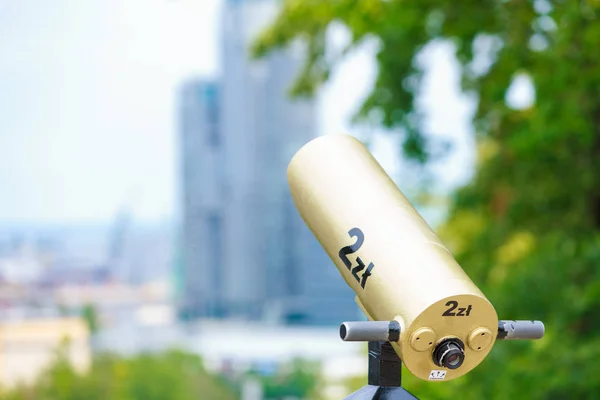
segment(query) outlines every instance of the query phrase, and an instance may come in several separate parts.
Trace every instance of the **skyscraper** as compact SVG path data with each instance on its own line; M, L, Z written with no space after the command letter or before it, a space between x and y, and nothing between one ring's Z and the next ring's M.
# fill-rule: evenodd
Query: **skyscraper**
M224 5L222 38L222 78L218 84L199 81L187 83L182 94L182 124L181 129L183 165L183 231L184 293L182 305L188 315L270 320L277 323L331 324L357 316L352 293L297 213L287 186L286 171L288 162L297 150L317 134L314 101L291 101L286 93L300 67L302 54L299 49L290 49L276 53L264 60L254 62L248 58L248 44L276 11L277 3L269 0L228 1Z
M183 182L181 200L182 206L181 223L182 253L183 265L180 282L181 288L180 308L183 315L189 319L202 316L215 317L223 316L224 312L219 297L223 287L223 267L214 268L223 264L223 219L224 179L222 166L223 162L221 128L219 121L220 112L219 89L217 82L199 80L187 82L180 93L180 136L182 165L180 171Z

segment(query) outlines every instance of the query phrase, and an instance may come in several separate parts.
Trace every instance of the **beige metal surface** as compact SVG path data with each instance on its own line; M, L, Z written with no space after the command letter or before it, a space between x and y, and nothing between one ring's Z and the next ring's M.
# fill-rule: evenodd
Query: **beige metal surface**
M295 203L302 217L330 256L347 283L357 293L357 301L369 319L383 321L395 319L402 325L401 339L393 345L406 366L415 376L427 380L432 370L445 370L432 362L432 349L444 338L457 337L465 343L465 362L457 370L446 370L446 381L463 375L479 364L491 350L492 337L488 340L485 335L497 331L498 319L494 308L457 263L442 243L361 142L348 135L326 135L309 142L293 157L288 169L288 180ZM425 334L421 337L412 335L418 331ZM477 334L485 333L482 339L474 338ZM421 345L420 340L428 341L426 345Z

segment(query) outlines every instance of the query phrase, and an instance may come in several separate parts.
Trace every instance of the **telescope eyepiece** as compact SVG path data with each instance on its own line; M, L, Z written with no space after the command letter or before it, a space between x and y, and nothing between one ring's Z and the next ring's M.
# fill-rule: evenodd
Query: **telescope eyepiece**
M450 369L458 369L463 363L465 358L463 342L459 339L455 338L447 339L438 344L433 352L433 361L438 366Z

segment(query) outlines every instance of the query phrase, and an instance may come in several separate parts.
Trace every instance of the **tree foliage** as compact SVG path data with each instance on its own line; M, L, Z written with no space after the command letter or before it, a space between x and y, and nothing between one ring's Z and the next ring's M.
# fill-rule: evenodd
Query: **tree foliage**
M273 375L261 375L254 372L250 374L258 377L263 387L263 397L268 400L275 399L309 399L316 400L318 397L318 390L321 383L320 374L320 364L302 359L296 359L286 364L282 364Z
M81 311L81 317L85 320L89 330L91 334L97 333L100 327L98 314L97 309L93 304L85 304Z
M536 342L498 343L490 355L480 366L463 378L443 384L423 382L407 376L405 385L414 393L425 398L459 397L464 399L519 398L596 398L600 390L600 305L600 63L600 1L443 0L286 0L276 21L260 36L253 49L258 57L298 39L307 43L308 56L293 89L297 95L312 95L327 78L342 54L368 39L378 42L378 75L373 90L364 103L359 115L381 115L380 124L404 131L404 154L425 163L429 147L415 104L422 74L415 60L422 48L433 41L448 41L454 44L455 56L461 66L462 88L477 99L477 109L473 119L478 147L477 171L472 181L455 193L448 219L440 233L466 271L488 296L503 319L543 319L547 326L545 339ZM530 78L536 92L533 105L515 110L506 102L506 94L517 76ZM345 25L352 37L345 52L332 56L325 37L332 23Z
M91 369L88 373L81 375L72 368L66 357L60 355L55 362L39 379L34 385L21 387L0 393L0 400L167 400L188 400L207 399L232 400L238 398L233 390L218 378L207 373L203 367L201 359L194 355L176 351L171 351L163 354L150 354L140 355L130 358L123 358L106 354L98 356L94 361Z

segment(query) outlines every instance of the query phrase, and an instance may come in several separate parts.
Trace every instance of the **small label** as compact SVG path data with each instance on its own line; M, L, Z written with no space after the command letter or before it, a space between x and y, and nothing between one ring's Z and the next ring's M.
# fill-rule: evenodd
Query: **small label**
M444 380L446 376L446 371L444 370L431 370L429 377L429 380Z

